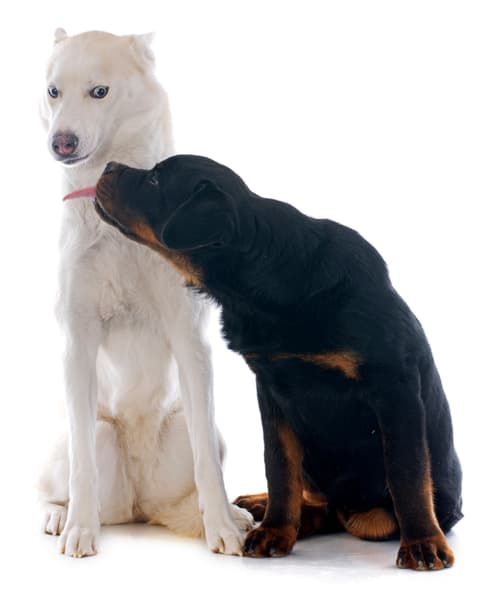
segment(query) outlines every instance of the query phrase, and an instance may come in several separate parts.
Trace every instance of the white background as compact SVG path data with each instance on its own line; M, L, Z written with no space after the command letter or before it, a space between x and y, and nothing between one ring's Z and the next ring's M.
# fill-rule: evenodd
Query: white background
M1 246L2 418L0 422L1 497L0 594L5 598L99 598L106 594L119 598L155 598L190 595L203 597L320 596L323 592L373 598L431 594L438 598L478 596L467 580L477 574L478 496L479 357L477 204L479 196L480 112L480 7L478 2L452 1L240 1L71 2L46 0L3 7L1 45ZM56 285L57 243L61 204L59 168L47 154L45 137L38 120L36 102L42 90L44 67L57 25L72 33L99 28L119 34L155 31L158 74L171 99L177 150L208 155L233 167L256 193L289 201L312 216L332 218L357 229L379 249L389 264L393 282L425 326L449 398L455 425L457 447L465 469L465 518L449 538L457 556L457 565L449 571L433 574L402 572L393 567L397 543L364 543L345 534L299 542L289 558L260 560L210 555L202 542L180 538L160 529L138 525L104 528L98 556L78 561L56 554L56 540L40 533L41 516L35 504L34 480L61 422L63 387L58 330L52 314ZM229 496L265 490L262 441L252 376L239 358L225 350L215 317L211 322L216 374L216 418L229 447L225 475Z

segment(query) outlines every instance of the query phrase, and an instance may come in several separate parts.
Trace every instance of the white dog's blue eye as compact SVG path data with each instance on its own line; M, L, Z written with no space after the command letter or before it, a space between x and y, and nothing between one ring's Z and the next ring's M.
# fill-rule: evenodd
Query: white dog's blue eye
M54 86L49 86L48 89L48 94L53 98L57 98L59 95L59 90Z
M90 90L89 94L92 98L101 99L105 97L108 94L109 88L108 86L97 86Z

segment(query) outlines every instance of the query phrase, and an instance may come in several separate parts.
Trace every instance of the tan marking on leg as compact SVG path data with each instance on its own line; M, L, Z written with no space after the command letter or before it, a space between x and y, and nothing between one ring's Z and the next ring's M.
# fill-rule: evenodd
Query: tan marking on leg
M300 444L297 437L288 426L283 425L278 428L278 435L284 450L287 467L288 487L289 491L286 514L289 522L294 523L298 528L300 520L303 488L302 473L303 449Z
M441 532L441 529L435 512L434 505L434 495L433 484L430 472L430 464L428 468L428 473L424 480L423 489L423 494L425 499L425 503L427 507L430 517L432 521Z
M302 492L303 485L302 478L302 471L303 449L297 437L287 423L277 423L272 430L277 437L275 448L276 469L269 476L269 490L275 489L277 493L267 496L268 500L263 521L259 527L249 532L246 538L244 546L244 555L252 557L275 556L282 556L290 552L297 538L297 532L300 526L301 518Z
M409 544L411 539L422 539L426 537L437 535L443 535L434 508L434 498L433 485L430 473L430 466L428 463L426 470L419 492L411 491L415 492L407 506L404 500L403 508L400 511L396 506L396 515L400 525L401 535L401 541ZM395 496L393 499L395 505Z
M311 505L321 506L328 503L326 496L322 493L308 488L303 488L303 501Z

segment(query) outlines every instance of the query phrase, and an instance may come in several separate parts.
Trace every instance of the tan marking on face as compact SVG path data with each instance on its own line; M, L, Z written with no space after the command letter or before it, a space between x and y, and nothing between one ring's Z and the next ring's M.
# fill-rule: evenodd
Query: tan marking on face
M192 265L187 256L174 252L162 245L149 225L137 214L129 210L119 202L115 192L115 184L116 178L115 174L108 173L102 175L96 186L98 206L108 219L113 219L116 223L121 225L121 230L127 237L145 245L160 254L184 277L186 284L196 287L202 287L200 270Z
M101 210L105 215L121 225L123 234L135 241L145 245L162 255L184 278L186 284L196 287L202 287L201 274L199 269L193 266L187 256L173 251L167 248L160 243L152 229L142 218L142 216L128 209L118 201L115 191L116 177L115 173L104 173L97 183L97 201Z
M200 270L192 265L187 257L179 253L173 252L161 244L150 227L145 223L136 221L128 225L129 230L143 243L160 254L171 263L174 268L183 276L187 285L198 287L202 287Z

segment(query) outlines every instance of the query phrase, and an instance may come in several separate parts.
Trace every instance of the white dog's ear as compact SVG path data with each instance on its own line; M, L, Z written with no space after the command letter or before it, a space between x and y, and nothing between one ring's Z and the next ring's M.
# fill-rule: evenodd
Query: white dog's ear
M132 47L137 61L142 68L146 66L153 66L155 63L155 56L151 46L155 36L154 32L130 36L132 43Z
M68 35L66 31L62 28L57 28L54 33L54 45L68 38Z

